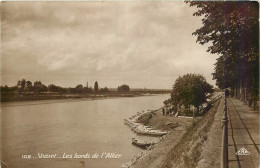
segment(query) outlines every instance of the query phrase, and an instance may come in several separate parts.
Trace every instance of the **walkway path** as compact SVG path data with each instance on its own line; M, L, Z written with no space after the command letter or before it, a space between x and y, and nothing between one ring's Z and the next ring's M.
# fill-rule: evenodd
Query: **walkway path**
M229 159L229 168L259 168L259 151L260 147L259 142L259 111L253 110L241 101L232 98L228 98L227 101L228 107L228 111L229 123L228 127ZM245 149L244 151L239 149L244 148L250 153L250 155L237 155L236 153L240 150L240 154L241 152L245 154Z

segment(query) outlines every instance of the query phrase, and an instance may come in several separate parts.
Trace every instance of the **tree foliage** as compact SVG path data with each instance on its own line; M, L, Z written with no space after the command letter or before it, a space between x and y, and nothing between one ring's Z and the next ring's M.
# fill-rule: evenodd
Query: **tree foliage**
M26 81L26 79L21 79L23 80L19 80L17 83L17 87L16 85L17 90L16 90L19 95L22 91L23 93L30 92L40 93L43 92L47 92L47 86L45 86L45 85L40 82L42 81L35 81L33 85L32 86L32 82L30 81Z
M94 91L97 92L98 92L98 82L96 81L94 85Z
M207 83L205 77L201 75L197 74L187 74L183 76L176 79L174 86L173 84L173 89L171 95L171 99L174 105L176 106L180 106L184 105L187 109L190 105L192 105L198 109L202 104L206 102L207 94L213 92L213 86Z
M76 86L76 92L79 93L83 93L84 89L82 84L80 84Z
M120 86L119 85L117 91L120 92L129 92L130 91L130 87L128 85L124 84Z
M105 88L101 88L100 91L100 92L105 93L109 91L107 87L103 87Z
M5 86L1 86L0 89L1 94L4 93L12 92L16 92L17 90L17 86L9 87L6 85Z
M196 30L193 34L197 36L197 42L203 45L206 43L210 45L207 51L213 54L217 54L221 55L217 60L215 67L215 71L213 74L213 79L216 79L216 84L221 88L225 88L230 87L235 92L237 97L242 97L242 99L246 101L248 93L252 97L258 96L259 70L259 27L258 23L259 13L259 6L257 2L242 1L238 2L232 1L213 1L209 2L205 1L192 1L187 3L198 8L198 10L192 15L202 17L203 26Z

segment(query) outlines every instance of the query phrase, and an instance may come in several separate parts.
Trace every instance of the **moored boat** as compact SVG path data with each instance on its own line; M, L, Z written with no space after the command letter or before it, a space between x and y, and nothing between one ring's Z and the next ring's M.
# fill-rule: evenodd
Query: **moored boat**
M132 144L136 145L142 148L145 148L153 144L152 142L148 142L134 138L132 138Z
M149 135L156 136L162 136L168 133L166 132L154 130L143 130L135 129L135 132L139 134Z

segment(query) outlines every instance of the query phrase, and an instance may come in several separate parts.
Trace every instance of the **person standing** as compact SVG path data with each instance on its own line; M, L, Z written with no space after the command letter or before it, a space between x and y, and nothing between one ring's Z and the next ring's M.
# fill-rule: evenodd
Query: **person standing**
M227 88L225 91L225 96L228 97L229 97L229 90Z
M162 113L164 116L165 112L165 109L163 107L162 109Z

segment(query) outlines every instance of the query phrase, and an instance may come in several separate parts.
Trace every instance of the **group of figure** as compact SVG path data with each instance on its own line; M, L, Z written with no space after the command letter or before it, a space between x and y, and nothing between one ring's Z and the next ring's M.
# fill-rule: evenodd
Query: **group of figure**
M162 110L162 115L166 115L164 116L170 115L170 116L174 114L173 108L169 107L165 106L167 107L163 107Z

